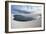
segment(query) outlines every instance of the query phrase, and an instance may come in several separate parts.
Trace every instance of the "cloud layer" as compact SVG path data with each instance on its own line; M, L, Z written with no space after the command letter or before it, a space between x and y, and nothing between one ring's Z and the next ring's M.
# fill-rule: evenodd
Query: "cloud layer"
M39 6L35 7L37 6L33 6L25 5L12 5L11 7L12 15L13 13L15 17L14 20L22 20L20 21L28 20L32 20L38 18L36 17L41 15L40 12L41 14L40 10L41 12L41 7Z

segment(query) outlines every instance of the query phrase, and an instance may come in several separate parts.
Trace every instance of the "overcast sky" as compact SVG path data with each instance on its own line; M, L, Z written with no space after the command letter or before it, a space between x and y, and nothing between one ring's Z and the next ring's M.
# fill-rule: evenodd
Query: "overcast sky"
M35 6L23 5L11 5L11 8L12 14L17 15L22 15L29 16L33 13L40 13L41 11L41 6Z

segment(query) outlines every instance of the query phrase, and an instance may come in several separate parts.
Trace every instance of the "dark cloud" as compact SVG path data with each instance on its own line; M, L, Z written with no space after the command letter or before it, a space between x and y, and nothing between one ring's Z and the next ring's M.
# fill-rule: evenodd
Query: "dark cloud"
M14 20L21 21L31 21L35 19L31 17L27 17L20 15L14 15Z

